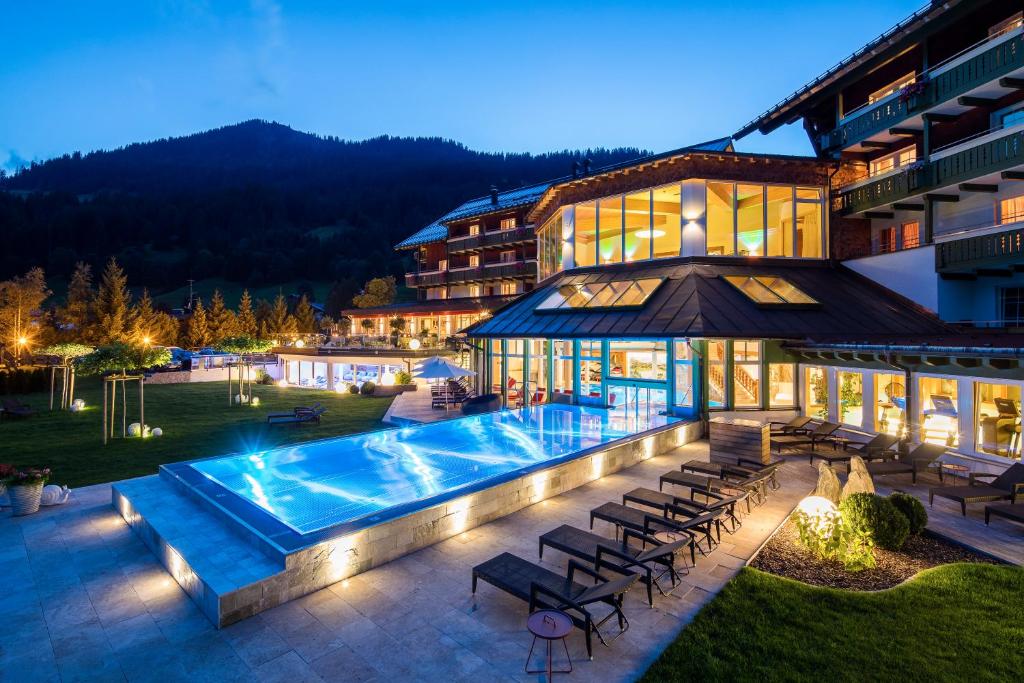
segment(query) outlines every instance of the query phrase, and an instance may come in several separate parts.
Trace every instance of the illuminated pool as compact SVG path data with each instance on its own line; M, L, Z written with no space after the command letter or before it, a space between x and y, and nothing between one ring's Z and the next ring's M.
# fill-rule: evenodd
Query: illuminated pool
M543 405L520 410L498 412L441 422L325 440L260 452L190 462L189 466L212 483L249 502L299 534L310 534L332 527L369 520L374 523L432 505L574 457L611 442L677 422L676 418L664 416L639 416L621 411L579 406Z

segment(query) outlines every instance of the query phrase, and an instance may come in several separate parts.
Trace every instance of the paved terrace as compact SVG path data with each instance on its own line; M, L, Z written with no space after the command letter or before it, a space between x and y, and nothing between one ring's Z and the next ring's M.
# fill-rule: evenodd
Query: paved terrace
M645 462L217 632L111 508L109 485L75 490L72 504L27 518L0 518L0 573L7 587L0 600L0 680L24 681L123 680L251 681L538 680L522 673L531 639L525 629L526 605L481 582L476 599L470 593L471 567L505 550L536 561L537 536L565 522L587 528L590 509L640 484L657 488L657 476L689 458L707 458L707 442L694 443ZM567 680L630 681L643 671L701 608L730 579L813 485L816 472L803 457L788 460L780 477L783 485L708 557L701 557L674 597L656 597L656 609L647 606L643 589L633 589L625 601L631 629L607 649L595 641L595 660L586 660L582 634L575 630L569 642L576 670ZM566 567L566 556L548 549L543 564L559 571ZM970 517L966 526L951 523L954 530L975 537L984 525ZM1005 526L999 539L1020 546L1020 530ZM936 505L933 520L944 525L949 517ZM612 530L598 521L597 530L610 534Z

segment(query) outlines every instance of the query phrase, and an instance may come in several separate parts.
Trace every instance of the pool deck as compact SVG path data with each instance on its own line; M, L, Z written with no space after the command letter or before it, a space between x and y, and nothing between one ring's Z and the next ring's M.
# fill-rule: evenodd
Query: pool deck
M436 422L463 416L459 406L454 406L448 410L432 408L430 385L420 380L416 391L404 392L397 395L382 419L383 424L403 426L410 423L427 423Z
M707 442L697 442L644 462L218 631L110 505L109 484L74 490L72 503L25 518L0 517L0 572L9 588L0 599L0 679L16 681L298 681L539 680L522 672L531 639L525 629L526 605L482 583L475 598L470 593L471 567L505 550L535 561L538 535L567 522L586 529L589 510L639 485L657 488L657 476L690 458L707 458ZM564 680L627 681L637 678L699 610L731 578L814 484L816 471L801 457L788 459L779 478L784 485L709 557L700 557L676 597L656 597L655 609L648 608L641 590L632 590L625 601L631 629L607 648L595 642L594 661L585 659L582 634L577 630L568 639L576 671ZM969 541L996 532L999 545L1022 546L1024 527L1000 522L988 530L973 515L962 521L957 508L936 502L931 522ZM567 565L564 554L548 550L543 564L559 571ZM599 523L596 530L607 533L611 530Z

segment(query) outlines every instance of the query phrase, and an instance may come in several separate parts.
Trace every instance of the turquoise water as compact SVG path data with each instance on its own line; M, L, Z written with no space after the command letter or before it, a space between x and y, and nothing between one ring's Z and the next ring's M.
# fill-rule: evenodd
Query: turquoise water
M193 462L190 466L214 482L263 509L302 535L361 519L395 507L430 501L494 485L536 466L677 421L676 417L632 415L620 410L546 404L518 410L509 410L435 423L342 437L259 452Z

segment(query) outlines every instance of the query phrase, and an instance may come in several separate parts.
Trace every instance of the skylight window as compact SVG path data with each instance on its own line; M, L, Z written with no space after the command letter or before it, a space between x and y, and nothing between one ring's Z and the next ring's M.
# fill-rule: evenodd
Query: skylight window
M665 278L646 278L635 280L622 280L603 283L562 285L549 295L535 310L542 311L641 307L663 282Z
M816 306L820 303L811 297L784 278L773 276L722 276L726 280L754 302L760 305L773 306Z

